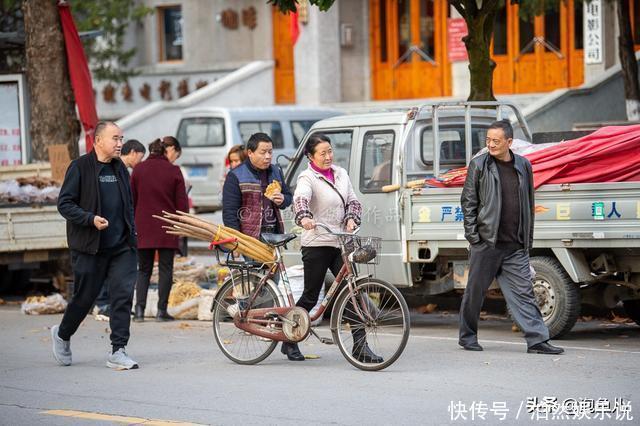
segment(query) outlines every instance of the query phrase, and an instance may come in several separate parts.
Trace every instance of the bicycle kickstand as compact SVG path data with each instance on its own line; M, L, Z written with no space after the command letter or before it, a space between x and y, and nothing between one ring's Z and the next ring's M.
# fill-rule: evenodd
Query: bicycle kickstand
M310 331L321 343L329 345L333 345L334 343L332 339L327 337L322 337L317 334L311 327L310 330Z

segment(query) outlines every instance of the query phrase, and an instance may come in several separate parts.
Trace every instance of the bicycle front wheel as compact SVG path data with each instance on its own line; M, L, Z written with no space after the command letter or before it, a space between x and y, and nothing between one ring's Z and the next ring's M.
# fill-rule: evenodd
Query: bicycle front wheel
M234 293L234 284L229 278L218 291L214 299L213 314L213 332L215 341L225 356L239 364L255 364L267 358L277 346L277 341L258 336L237 328L234 323L232 315L236 313L239 305ZM252 306L253 309L277 307L282 306L276 290L266 282L256 297ZM262 276L258 274L250 274L250 291L254 292ZM235 280L238 282L240 278Z
M360 369L370 371L382 370L395 362L402 353L407 343L410 331L410 320L408 307L401 293L392 285L384 281L373 278L365 278L356 282L353 295L346 286L339 294L332 312L331 321L333 337L340 350L349 363Z

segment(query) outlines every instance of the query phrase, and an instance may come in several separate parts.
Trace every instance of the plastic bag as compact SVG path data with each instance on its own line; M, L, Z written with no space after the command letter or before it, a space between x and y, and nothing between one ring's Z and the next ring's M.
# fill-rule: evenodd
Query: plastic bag
M295 303L299 300L304 290L304 270L302 265L295 265L286 269ZM324 297L324 285L323 283L318 299L318 301L310 313L310 316L313 316L319 308ZM322 316L317 319L311 323L315 326L320 324L322 320Z
M0 200L4 203L17 203L20 195L20 186L16 180L6 180L4 181L0 181Z
M212 321L213 317L211 309L216 292L216 290L202 290L201 295L199 300L198 311L197 319L201 321Z
M67 306L67 303L60 293L56 293L46 297L42 296L36 296L28 297L21 306L21 310L24 314L33 315L56 314L64 312Z

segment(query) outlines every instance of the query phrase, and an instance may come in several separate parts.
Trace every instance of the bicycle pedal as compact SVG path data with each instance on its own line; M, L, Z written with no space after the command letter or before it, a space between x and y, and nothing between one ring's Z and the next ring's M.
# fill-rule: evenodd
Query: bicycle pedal
M321 343L329 345L333 345L334 343L332 339L331 338L323 337L319 336L313 329L310 329L310 334L311 334L317 338Z

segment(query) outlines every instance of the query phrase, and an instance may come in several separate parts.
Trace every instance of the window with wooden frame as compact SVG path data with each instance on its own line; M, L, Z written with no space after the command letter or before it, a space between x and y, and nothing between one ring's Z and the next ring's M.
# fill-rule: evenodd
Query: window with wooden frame
M183 22L181 6L177 5L175 6L165 6L157 8L158 24L159 58L160 62L183 61Z

